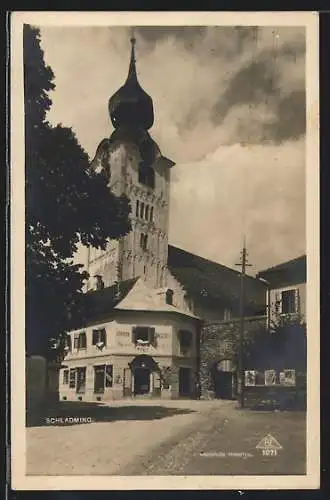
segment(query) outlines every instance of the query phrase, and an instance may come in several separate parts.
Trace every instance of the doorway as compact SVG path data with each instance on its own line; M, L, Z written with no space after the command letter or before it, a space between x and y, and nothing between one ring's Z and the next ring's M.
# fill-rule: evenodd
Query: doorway
M186 367L180 367L179 370L179 396L184 397L190 396L191 390L190 391L191 383L191 369Z
M233 399L233 373L231 369L231 363L228 362L228 360L223 360L214 363L211 371L212 383L216 399Z
M135 369L134 374L134 395L141 395L148 394L150 391L150 370L147 368L145 368L140 367Z
M225 372L217 371L219 372L215 372L214 379L214 383L215 397L218 399L232 399L232 394L233 390L232 385L232 373L230 372Z

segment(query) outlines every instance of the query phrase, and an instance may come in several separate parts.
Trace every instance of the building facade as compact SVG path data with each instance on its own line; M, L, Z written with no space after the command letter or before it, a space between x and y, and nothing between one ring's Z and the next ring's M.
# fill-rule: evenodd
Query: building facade
M299 317L300 322L306 322L306 255L280 264L262 271L258 273L257 278L264 280L267 286L266 301L269 327L278 324L281 319L294 320Z
M66 350L67 354L60 372L60 396L61 400L99 401L117 399L125 397L160 397L164 398L193 397L198 373L199 321L195 316L172 305L170 290L153 290L147 287L145 281L140 279L123 282L120 290L115 290L114 286L89 294L90 306L80 328L68 334Z

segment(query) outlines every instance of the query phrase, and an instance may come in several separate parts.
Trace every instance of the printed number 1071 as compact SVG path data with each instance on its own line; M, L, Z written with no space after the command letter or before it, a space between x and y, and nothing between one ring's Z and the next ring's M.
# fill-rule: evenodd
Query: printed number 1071
M262 450L262 455L265 456L276 456L277 454L277 450L275 449L266 449Z

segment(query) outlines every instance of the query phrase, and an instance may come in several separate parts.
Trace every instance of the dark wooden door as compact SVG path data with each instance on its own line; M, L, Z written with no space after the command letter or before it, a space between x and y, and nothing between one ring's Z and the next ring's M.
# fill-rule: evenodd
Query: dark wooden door
M215 394L216 398L223 399L232 399L233 395L232 378L232 373L230 372L217 371L215 374L214 378Z

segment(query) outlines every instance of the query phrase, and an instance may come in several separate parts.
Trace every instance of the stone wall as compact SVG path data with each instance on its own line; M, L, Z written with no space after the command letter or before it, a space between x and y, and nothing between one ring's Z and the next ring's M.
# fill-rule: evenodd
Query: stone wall
M221 321L205 322L201 329L200 354L200 386L202 398L214 397L211 381L211 370L216 362L226 359L233 361L233 367L235 367L239 334L239 329L240 319L232 319L227 321ZM245 318L245 341L246 345L260 332L266 331L266 316L257 316L255 317Z

